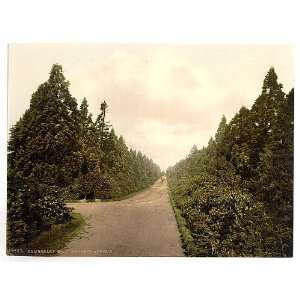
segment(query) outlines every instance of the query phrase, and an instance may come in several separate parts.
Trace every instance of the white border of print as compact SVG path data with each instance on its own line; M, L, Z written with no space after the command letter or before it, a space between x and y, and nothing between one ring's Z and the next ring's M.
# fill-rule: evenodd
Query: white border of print
M6 86L7 82L7 44L13 42L58 42L179 43L286 43L298 45L297 40L299 24L297 1L288 0L284 1L231 1L198 1L130 1L61 1L55 0L42 2L33 0L21 1L2 1L0 10L1 66L0 74L1 108L0 112L1 146L0 227L1 264L0 269L1 295L3 299L60 299L64 298L79 299L90 299L94 297L116 299L122 298L139 299L190 299L196 297L207 299L296 299L299 274L299 207L298 203L300 171L299 160L299 124L296 119L299 114L298 96L299 81L296 76L295 125L295 236L294 259L194 258L42 258L30 257L22 258L5 256L6 161L7 121ZM296 70L299 70L299 60L296 60Z

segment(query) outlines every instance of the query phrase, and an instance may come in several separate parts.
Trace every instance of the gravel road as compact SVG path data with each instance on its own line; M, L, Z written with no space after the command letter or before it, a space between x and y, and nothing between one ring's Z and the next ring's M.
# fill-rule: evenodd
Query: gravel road
M84 232L70 242L60 255L63 256L183 256L179 234L176 221L174 215L168 196L166 179L163 183L159 179L153 186L127 199L113 202L71 203L69 205L82 215L88 223Z

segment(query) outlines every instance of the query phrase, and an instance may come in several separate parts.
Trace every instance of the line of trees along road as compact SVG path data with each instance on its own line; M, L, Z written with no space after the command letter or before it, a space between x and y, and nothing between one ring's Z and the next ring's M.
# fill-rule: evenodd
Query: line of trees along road
M294 92L293 88L287 95L282 91L282 86L278 81L274 68L271 68L264 79L262 91L250 110L243 106L228 124L224 116L214 137L210 139L208 146L199 150L194 146L187 158L167 170L167 174L171 197L176 208L183 218L185 231L181 231L185 252L190 256L292 256L293 250L293 137L294 115Z
M43 230L49 228L52 224L67 223L70 218L70 209L66 207L65 202L78 199L109 199L126 195L148 187L160 176L160 168L150 159L141 153L127 147L123 138L116 135L111 125L106 122L107 102L101 103L100 113L94 121L88 110L88 102L84 98L79 108L76 99L69 93L69 82L65 79L61 66L55 63L51 70L49 79L44 83L33 93L29 108L11 130L8 146L8 201L7 224L7 240L9 248L29 241Z

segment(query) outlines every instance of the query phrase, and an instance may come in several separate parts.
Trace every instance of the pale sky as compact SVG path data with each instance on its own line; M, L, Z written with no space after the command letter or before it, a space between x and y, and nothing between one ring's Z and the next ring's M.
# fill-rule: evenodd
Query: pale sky
M270 67L274 66L284 91L288 92L294 85L294 48L287 45L145 45L57 44L14 44L9 46L8 129L18 120L29 106L31 96L40 84L47 80L52 64L57 63L62 64L65 76L70 82L70 91L80 104L84 96L94 117L98 114L101 101L106 100L109 106L108 118L118 135L123 135L128 146L142 152L153 159L163 169L186 157L194 143L199 147L206 146L210 137L214 135L223 114L229 121L242 106L250 107L260 93L264 77Z

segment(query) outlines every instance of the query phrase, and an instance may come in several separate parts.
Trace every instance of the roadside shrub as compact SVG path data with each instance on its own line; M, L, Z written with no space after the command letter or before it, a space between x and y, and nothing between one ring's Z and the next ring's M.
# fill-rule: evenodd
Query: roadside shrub
M254 202L251 194L243 192L239 190L233 191L227 186L220 186L212 185L206 181L206 185L197 189L192 196L190 200L185 203L182 210L183 215L186 220L188 228L190 228L194 240L198 247L195 253L191 254L198 256L265 256L264 240L268 235L268 233L272 227L270 220L266 217L263 205L262 203Z
M15 196L11 195L8 202L8 214L7 239L9 247L18 245L26 242L36 235L44 229L49 227L54 224L59 224L66 223L69 219L71 209L66 207L65 203L69 198L67 191L56 186L48 186L44 184L36 184L30 183L23 186Z

